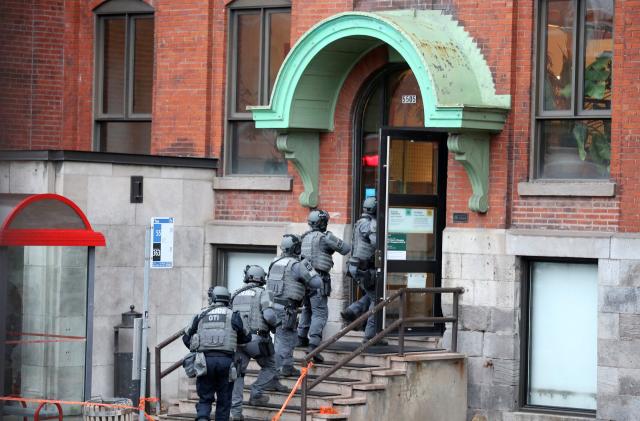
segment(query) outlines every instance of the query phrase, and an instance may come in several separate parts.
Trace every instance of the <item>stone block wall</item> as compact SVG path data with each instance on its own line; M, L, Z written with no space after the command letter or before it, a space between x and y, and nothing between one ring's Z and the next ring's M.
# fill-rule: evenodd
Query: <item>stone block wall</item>
M596 420L601 421L630 421L638 419L640 411L640 273L640 236L627 234L610 234L575 232L459 229L446 228L443 240L443 286L458 286L466 288L459 301L460 321L458 339L458 351L466 354L468 359L468 416L481 420L500 421L573 421L591 419L586 417L521 412L518 396L521 379L520 366L520 346L524 332L520 332L521 306L521 287L527 258L571 258L592 259L598 263L598 346L597 403ZM443 313L451 314L451 298L444 296L443 301ZM443 343L448 347L450 343L450 330L446 331Z
M95 295L92 393L96 395L113 396L113 374L114 326L121 323L121 313L128 311L131 304L138 311L142 311L143 301L144 229L152 216L173 216L175 220L174 243L174 269L152 270L150 274L150 328L148 345L151 351L151 368L155 362L153 350L155 345L185 326L191 318L206 302L206 292L211 282L211 270L212 258L210 248L205 242L205 223L212 218L214 170L168 167L66 162L4 161L0 173L7 174L8 194L58 193L75 202L86 214L94 230L104 234L108 246L96 249ZM163 380L163 399L177 398L183 374L180 369ZM130 204L129 184L131 175L142 175L144 179L144 201L140 204ZM187 351L180 340L163 350L163 369L184 356ZM156 393L152 375L151 395Z
M515 410L517 406L519 371L519 346L520 284L517 280L520 270L517 258L505 254L505 230L456 229L447 228L443 238L443 263L442 286L447 287L463 287L466 291L460 296L459 313L458 351L467 354L468 378L468 415L484 415L489 420L501 420L502 413ZM451 311L451 295L444 295L443 300L443 312L448 315ZM442 341L447 348L450 344L450 331L448 328Z
M640 411L640 256L640 237L622 236L611 240L610 258L599 261L598 321L598 420L611 420L630 421L638 418Z

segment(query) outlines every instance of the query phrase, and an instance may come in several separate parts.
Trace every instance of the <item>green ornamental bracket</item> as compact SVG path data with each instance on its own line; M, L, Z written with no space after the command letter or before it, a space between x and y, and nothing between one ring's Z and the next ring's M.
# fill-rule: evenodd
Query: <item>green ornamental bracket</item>
M469 200L469 209L473 211L482 213L487 212L488 208L489 172L490 148L490 137L489 133L483 132L462 132L464 133L450 134L447 141L448 150L455 154L455 160L461 163L465 169L471 184L473 193Z
M470 201L470 209L481 212L487 209L486 198L488 179L476 185L481 164L478 160L488 159L488 138L490 133L499 133L503 128L510 105L510 96L496 94L492 73L476 43L456 20L440 11L418 11L401 10L372 13L352 12L338 14L321 21L301 36L282 64L275 82L269 105L249 107L257 128L271 128L287 134L279 138L278 147L294 164L303 180L305 191L300 197L300 204L309 207L317 206L318 199L319 133L334 130L336 104L343 84L354 66L370 51L386 44L394 61L405 61L415 75L423 101L425 127L445 130L451 133L476 133L472 135L453 135L451 144L460 146L460 152L456 152L472 180L474 195ZM471 146L478 138L480 145ZM477 152L483 156L472 156Z
M299 195L299 201L303 207L316 208L318 204L319 156L319 132L303 132L295 131L284 134L280 134L277 139L277 149L284 153L286 159L291 161L300 175L305 190Z

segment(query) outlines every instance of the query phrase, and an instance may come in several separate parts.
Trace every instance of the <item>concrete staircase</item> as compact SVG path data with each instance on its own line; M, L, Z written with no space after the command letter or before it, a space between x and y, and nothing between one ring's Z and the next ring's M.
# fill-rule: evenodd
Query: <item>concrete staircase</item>
M355 421L378 419L388 415L392 419L419 419L429 421L464 421L466 417L466 365L463 355L445 352L436 348L437 341L433 339L408 337L405 343L409 351L404 357L398 357L393 351L397 349L392 339L387 347L376 347L358 356L308 393L306 421L333 419ZM245 378L245 402L243 414L246 421L260 421L271 420L289 394L269 391L270 402L263 406L248 405L249 386L256 378L259 366L252 360ZM361 342L358 333L349 335L335 347L322 353L326 363L313 365L308 378L313 379L330 368ZM164 420L183 421L195 419L195 405L197 398L194 381L189 386L188 396L169 409L169 414L159 417ZM300 411L301 399L298 390L281 417L282 421L299 421L301 417ZM293 388L297 378L290 377L279 380L288 387ZM423 392L440 388L446 389L446 393L432 393L432 397L425 396ZM321 407L332 407L338 414L320 414ZM305 353L297 348L294 355L299 365ZM443 412L441 418L434 407L435 403Z

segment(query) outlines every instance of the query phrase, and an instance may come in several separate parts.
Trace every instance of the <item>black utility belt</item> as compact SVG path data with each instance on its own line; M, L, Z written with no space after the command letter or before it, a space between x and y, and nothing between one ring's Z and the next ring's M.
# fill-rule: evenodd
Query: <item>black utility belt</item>
M285 299L273 298L274 303L282 305L286 307L299 307L301 303L299 302L301 301L297 301L290 299Z
M208 351L203 351L204 355L207 357L232 357L234 353L230 351L206 350Z
M253 334L255 334L262 337L267 337L269 336L269 332L265 330L257 330L250 332Z

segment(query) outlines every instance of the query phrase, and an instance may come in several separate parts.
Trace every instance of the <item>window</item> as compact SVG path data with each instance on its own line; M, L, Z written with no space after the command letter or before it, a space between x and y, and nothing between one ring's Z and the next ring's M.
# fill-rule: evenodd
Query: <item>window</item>
M611 146L611 112L614 0L547 0L542 2L539 11L540 20L538 48L538 84L536 122L536 154L535 177L545 179L608 179L610 172Z
M244 270L247 265L260 265L267 272L270 264L276 256L277 252L275 247L243 247L240 246L231 248L218 248L216 252L217 257L215 274L217 279L211 284L226 286L231 293L243 286L243 276Z
M270 175L287 174L287 165L282 153L276 149L276 130L255 129L251 113L247 111L246 106L268 104L272 89L280 67L290 48L290 32L291 20L289 3L269 2L271 7L259 6L249 7L242 1L236 1L231 11L230 18L229 77L228 94L227 157L226 172L232 174L253 174Z
M521 399L523 406L527 407L586 412L596 411L597 361L597 264L585 263L542 261L531 261L529 267L529 278L523 292L523 353L522 360L523 386L521 390Z
M103 152L150 154L151 128L152 94L154 59L154 26L153 9L144 2L135 0L113 0L102 5L94 11L97 16L97 42L95 116L95 129L94 133L96 149Z

